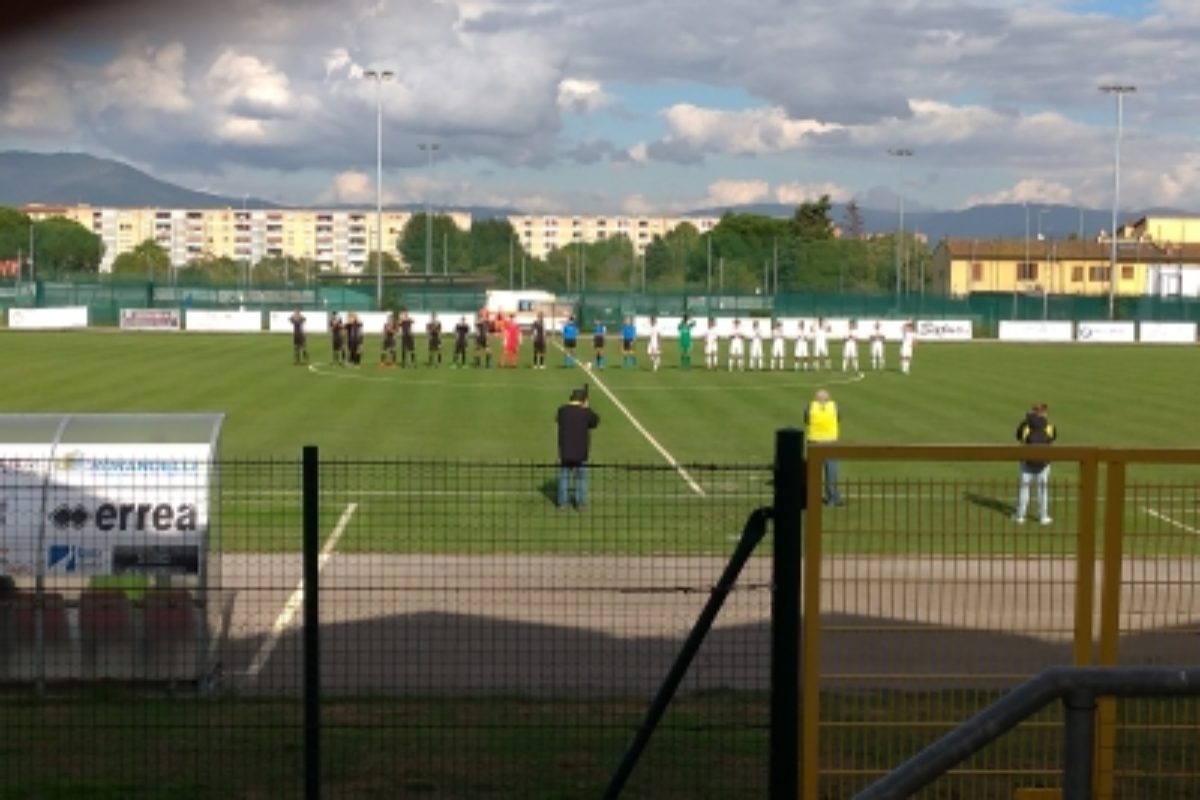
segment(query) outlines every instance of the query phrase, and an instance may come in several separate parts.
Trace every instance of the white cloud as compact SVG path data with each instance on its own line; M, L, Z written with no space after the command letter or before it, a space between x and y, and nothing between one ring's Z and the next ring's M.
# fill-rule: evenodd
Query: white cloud
M332 184L320 195L320 199L324 202L339 204L357 204L374 203L376 199L375 185L372 179L365 173L357 171L344 171L334 176Z
M806 202L815 202L823 196L828 196L832 202L839 203L847 202L855 197L855 192L849 188L830 182L818 184L787 183L776 186L773 193L776 201L781 203L796 205Z
M763 201L769 197L770 187L766 180L745 180L723 179L709 183L706 197L702 204L709 206L727 206L747 204Z
M263 120L241 117L226 117L219 122L216 130L217 136L221 139L229 142L247 144L257 144L267 141L267 129Z
M361 76L361 68L355 64L347 49L343 47L337 47L330 51L323 59L326 83L333 77L348 77L353 78Z
M104 69L104 80L100 88L104 94L104 104L113 104L123 108L131 108L182 114L194 106L188 95L184 75L186 52L185 45L177 40L156 48L134 44L127 45L120 55Z
M218 105L224 109L266 116L275 116L289 111L294 103L287 76L254 56L241 54L228 48L220 54L211 66L206 77L206 83Z
M75 116L73 101L65 75L59 71L39 66L18 69L8 79L7 93L0 105L0 128L27 132L66 133L73 127Z
M614 98L605 92L601 84L596 81L566 78L559 82L557 103L560 111L581 114L591 114L613 104Z
M1013 186L988 193L973 195L966 201L965 206L984 204L1019 203L1058 204L1070 204L1076 202L1073 190L1069 187L1060 183L1037 178L1020 180Z
M686 143L693 148L701 151L740 155L764 155L794 150L802 146L809 137L838 130L842 126L811 120L791 120L782 108L774 107L735 111L701 107L691 104L676 104L665 110L663 116L668 129L668 140Z

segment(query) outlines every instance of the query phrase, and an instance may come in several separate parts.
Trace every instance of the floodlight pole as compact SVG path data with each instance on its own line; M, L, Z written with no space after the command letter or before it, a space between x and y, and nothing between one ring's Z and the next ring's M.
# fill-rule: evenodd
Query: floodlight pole
M426 194L425 211L426 235L425 272L427 276L431 273L432 235L432 229L431 206L429 196L430 189L426 188ZM428 166L429 176L432 183L432 173L434 152L439 149L439 144L435 142L423 142L418 144L419 148L428 153Z
M1115 294L1118 240L1118 211L1120 188L1120 150L1123 122L1123 99L1125 95L1136 92L1136 87L1132 85L1109 84L1100 86L1099 90L1107 94L1113 94L1116 98L1116 131L1114 149L1112 224L1110 235L1110 266L1108 308L1108 316L1111 321L1115 315Z
M900 305L902 261L902 244L904 228L904 207L902 191L902 186L898 180L897 192L898 214L898 227L895 252L896 291L896 303L898 309ZM914 155L912 148L891 148L886 151L891 156L899 158L910 158Z
M383 236L382 213L382 83L393 78L395 74L389 70L368 70L363 73L364 78L376 82L377 130L377 165L376 196L376 220L377 230L376 245L376 295L377 309L383 309Z

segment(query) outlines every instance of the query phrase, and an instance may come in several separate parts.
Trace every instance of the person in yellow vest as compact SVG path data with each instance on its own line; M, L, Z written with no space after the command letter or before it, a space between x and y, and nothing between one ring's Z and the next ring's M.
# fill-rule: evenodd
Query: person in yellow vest
M808 442L819 443L835 442L839 439L840 417L837 405L826 389L822 388L817 391L805 412L804 418ZM823 501L826 506L840 506L845 505L837 489L838 463L834 458L824 461L823 470Z

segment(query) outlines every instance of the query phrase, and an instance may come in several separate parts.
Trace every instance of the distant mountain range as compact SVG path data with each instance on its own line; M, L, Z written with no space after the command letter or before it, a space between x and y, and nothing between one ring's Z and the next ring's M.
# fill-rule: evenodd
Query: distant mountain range
M280 205L253 198L228 197L192 190L157 179L123 163L79 153L40 153L9 151L0 153L0 206L19 206L35 203L50 205L89 204L95 206L178 208L236 208L245 203L256 208L276 208ZM977 238L1036 238L1039 233L1046 238L1063 239L1073 234L1089 239L1111 227L1111 210L1055 205L998 204L977 206L957 211L912 210L904 213L904 229L921 233L932 243L946 237ZM796 207L783 204L753 204L691 211L684 216L719 216L727 212L760 214L775 217L790 217ZM893 232L900 223L898 209L860 208L865 233ZM519 209L477 206L458 208L478 219L502 217L523 213ZM1150 213L1177 215L1191 213L1173 209L1151 209L1139 212L1121 212L1121 222ZM832 213L833 221L844 229L848 224L845 204L835 204ZM407 210L422 210L424 206L415 204L398 207Z

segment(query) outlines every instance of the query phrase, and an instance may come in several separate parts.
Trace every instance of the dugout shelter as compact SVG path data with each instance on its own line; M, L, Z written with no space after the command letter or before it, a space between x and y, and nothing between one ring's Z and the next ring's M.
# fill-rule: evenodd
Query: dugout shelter
M211 587L219 585L219 559L210 558L217 529L218 455L224 414L0 414L0 659L0 681L128 680L141 682L197 680L211 671L207 655L216 617Z

